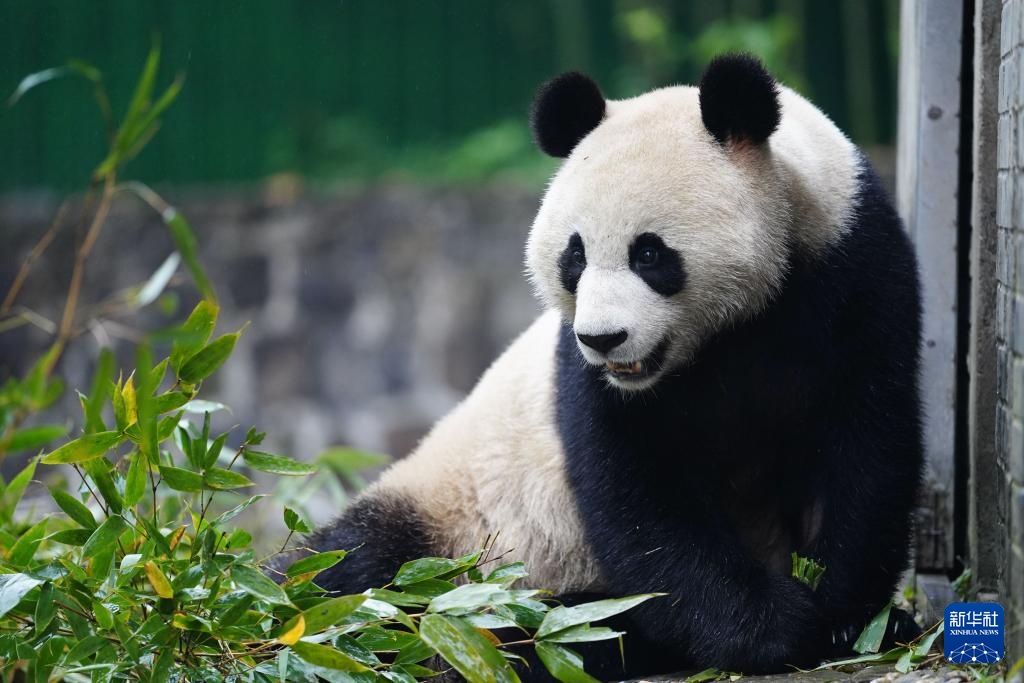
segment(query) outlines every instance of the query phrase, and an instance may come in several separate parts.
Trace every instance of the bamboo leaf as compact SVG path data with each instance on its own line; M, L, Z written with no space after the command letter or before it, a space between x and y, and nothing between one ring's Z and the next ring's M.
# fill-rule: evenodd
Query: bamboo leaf
M854 651L862 654L877 653L882 643L886 630L892 606L891 601L874 617L864 629L855 643L853 647Z
M170 582L166 576L156 564L152 561L147 561L144 565L144 570L148 580L154 591L160 598L170 599L174 597L174 590Z
M197 383L215 372L229 357L239 336L239 333L230 333L217 338L186 361L177 375L181 381L191 384Z
M92 534L83 547L82 554L83 557L93 557L97 555L101 552L108 549L115 544L120 536L128 527L127 523L119 516L111 516L106 519Z
M600 683L584 671L582 658L579 654L568 648L548 642L538 642L536 646L537 655L550 673L559 681L563 683Z
M171 233L172 238L186 265L198 289L206 301L216 304L217 299L213 288L199 260L197 243L193 231L183 216L174 207L168 207L162 214L162 218Z
M41 579L34 578L22 573L14 573L12 574L0 574L0 616L4 615L17 605L26 594L35 587L44 583Z
M277 643L288 646L295 644L302 636L305 632L305 619L300 613L293 621L290 628L282 633L276 640Z
M46 464L69 464L80 463L100 457L119 444L125 437L121 432L113 431L108 431L84 435L51 452L42 458L41 463Z
M289 566L286 572L288 577L292 577L313 572L320 572L333 566L342 560L346 557L347 552L342 550L324 552L316 553L300 559Z
M369 668L336 649L324 645L303 641L297 641L290 647L299 657L314 665L345 672L356 672L369 671Z
M60 489L55 488L51 490L51 494L58 506L72 519L86 529L95 529L97 525L94 515L85 504L84 504L76 497Z
M423 641L436 651L470 683L495 683L517 682L520 680L507 661L489 640L460 618L437 614L430 614L423 617L420 626L420 636Z
M261 572L251 567L243 565L236 565L231 570L231 577L238 587L259 599L272 604L289 605L291 602L284 590Z
M247 477L239 473L234 471L216 467L211 467L204 472L203 479L203 483L207 488L219 490L230 490L252 486L255 484Z
M203 476L197 473L177 467L160 465L159 470L164 482L171 488L178 491L189 492L196 492L202 490L203 486Z
M175 334L170 357L171 367L177 372L186 361L206 344L215 327L219 310L215 302L202 300L194 309L186 320Z
M265 472L284 475L306 475L316 472L315 466L299 462L289 457L245 449L243 453L244 462L251 468Z
M628 610L652 598L664 595L659 593L651 593L622 598L603 600L583 604L572 607L556 607L547 614L536 633L536 637L540 639L547 635L575 626L607 618Z

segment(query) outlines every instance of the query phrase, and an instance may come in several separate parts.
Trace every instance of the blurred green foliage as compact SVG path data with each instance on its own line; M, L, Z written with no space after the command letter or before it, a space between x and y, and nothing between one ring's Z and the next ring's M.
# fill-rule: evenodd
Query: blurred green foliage
M258 0L199 3L152 3L112 0L99 4L78 0L10 0L0 27L0 89L12 91L24 73L80 55L104 69L115 109L127 101L134 78L132 67L145 56L152 32L163 36L167 74L185 72L190 84L146 157L132 163L132 174L144 181L189 184L249 182L283 171L325 182L374 182L383 179L457 183L506 178L539 186L554 166L531 146L525 115L537 84L563 70L578 69L594 74L609 97L627 97L660 85L695 82L710 57L734 49L759 54L783 81L808 95L861 145L891 144L894 136L898 0L710 0L706 1L638 0L308 0L300 4ZM0 169L0 190L35 186L78 187L84 179L80 169L106 147L89 104L76 96L89 84L69 81L26 97L16 109L0 111L0 146L7 162Z

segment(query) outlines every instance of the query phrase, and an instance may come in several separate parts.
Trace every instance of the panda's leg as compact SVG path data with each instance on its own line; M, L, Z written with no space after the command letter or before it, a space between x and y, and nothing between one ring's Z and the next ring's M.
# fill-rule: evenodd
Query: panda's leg
M393 492L376 491L356 499L337 520L318 530L307 539L307 545L316 551L349 550L348 554L342 561L319 574L315 582L330 593L353 594L391 582L400 566L409 560L440 554L421 513L413 501Z

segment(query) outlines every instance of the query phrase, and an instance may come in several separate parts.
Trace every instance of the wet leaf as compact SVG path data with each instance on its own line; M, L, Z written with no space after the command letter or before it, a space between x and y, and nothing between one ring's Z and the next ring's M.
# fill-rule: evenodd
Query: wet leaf
M538 642L536 646L537 655L548 670L555 678L563 683L600 683L584 671L582 658L579 654L568 648L548 642Z
M536 636L539 640L545 636L571 627L589 623L610 617L628 610L652 598L657 597L664 594L653 593L633 596L625 598L602 600L571 607L555 607L546 616L537 631Z
M436 651L470 683L502 683L520 680L502 654L482 635L471 626L457 617L435 614L423 616L420 626L420 636L423 641Z

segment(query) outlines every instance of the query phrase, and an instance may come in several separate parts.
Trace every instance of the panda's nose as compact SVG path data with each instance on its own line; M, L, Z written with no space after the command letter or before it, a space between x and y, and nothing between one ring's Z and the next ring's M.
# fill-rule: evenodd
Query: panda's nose
M578 340L585 345L601 353L607 353L621 344L626 341L628 334L624 329L613 333L592 335L577 333Z

